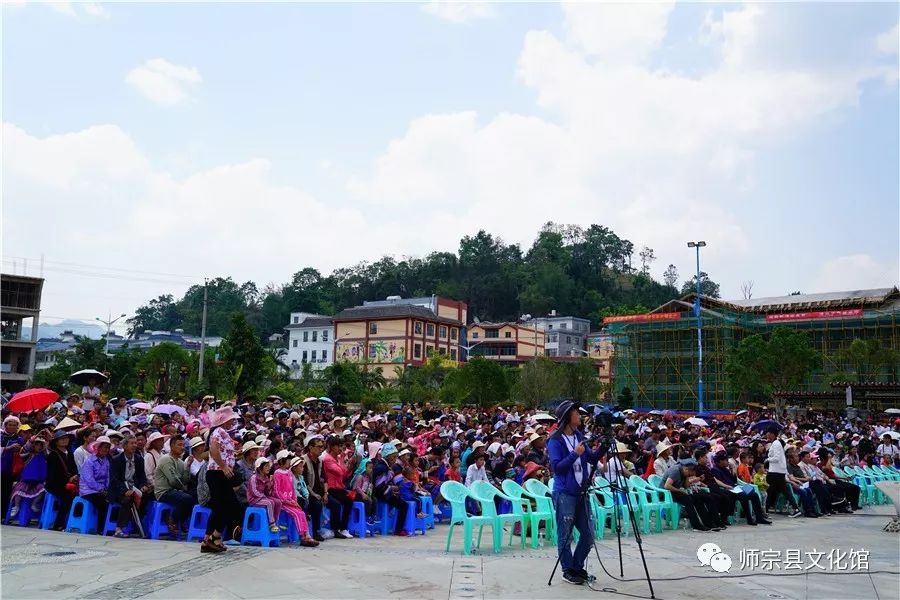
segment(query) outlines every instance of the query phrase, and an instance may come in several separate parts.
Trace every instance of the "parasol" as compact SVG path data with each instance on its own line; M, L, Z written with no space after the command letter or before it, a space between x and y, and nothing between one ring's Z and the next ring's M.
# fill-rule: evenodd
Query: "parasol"
M105 374L93 369L84 369L74 373L69 376L69 380L78 385L88 385L91 379L95 380L95 383L100 384L107 382L108 378Z
M532 419L537 422L554 422L556 421L555 417L545 413L541 413L533 416Z
M894 415L900 415L900 408L892 408L885 410L885 414Z
M748 431L763 431L768 429L773 426L779 430L783 429L783 425L773 420L765 419L767 420L762 420L755 423L749 427Z
M697 417L691 417L693 418L685 419L685 423L702 427L709 427L708 423L704 419Z
M735 415L736 416L740 416L747 413L748 412L746 409L742 409L742 410L736 412Z
M151 408L150 404L147 403L147 402L139 401L131 405L132 410L150 410Z
M47 407L59 398L59 394L51 390L44 388L31 388L15 394L5 407L5 409L13 413L26 413L41 410Z
M155 407L152 411L153 413L171 415L177 412L178 413L185 417L189 416L187 412L183 407L177 405L171 404L163 404Z

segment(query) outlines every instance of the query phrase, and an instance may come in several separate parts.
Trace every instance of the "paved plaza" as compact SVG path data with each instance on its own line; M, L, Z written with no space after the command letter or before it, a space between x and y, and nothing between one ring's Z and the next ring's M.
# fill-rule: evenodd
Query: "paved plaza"
M545 585L556 556L553 548L505 548L501 555L483 552L467 557L457 552L444 553L447 525L439 525L424 537L329 540L317 549L286 547L271 549L231 548L224 555L201 555L197 544L80 535L2 526L2 599L92 598L97 599L144 598L148 599L315 598L404 598L415 599L536 598L633 597L649 597L636 544L631 536L623 538L625 577L638 581L616 582L600 572L597 587L607 589L606 593L566 584L557 576L552 587ZM900 576L895 574L825 575L804 553L823 553L820 567L829 570L829 551L867 550L868 570L900 571L900 537L880 531L894 511L892 506L869 507L857 515L814 520L777 517L773 527L737 525L722 533L672 532L644 536L644 548L657 598L800 599L856 598L893 599L900 597ZM731 575L763 572L762 566L741 569L741 550L775 551L783 560L792 549L803 552L802 576L730 577L700 565L696 555L700 544L714 542L733 560ZM619 574L615 536L598 542L601 558L613 574ZM708 579L664 580L698 574ZM588 569L600 571L593 556ZM786 572L776 563L775 572Z

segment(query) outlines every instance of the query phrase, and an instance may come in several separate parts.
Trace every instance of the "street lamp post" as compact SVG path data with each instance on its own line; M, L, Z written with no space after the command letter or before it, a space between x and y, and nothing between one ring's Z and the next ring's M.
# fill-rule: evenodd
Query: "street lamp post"
M687 247L696 249L696 297L694 307L694 313L696 317L697 323L698 357L698 385L697 389L699 414L704 412L704 397L703 364L702 329L701 309L700 311L701 285L699 254L701 248L706 246L706 241L698 241L694 242L688 242Z
M111 311L107 320L104 320L96 316L96 320L106 325L107 327L106 337L105 344L105 354L109 354L109 337L112 325L122 318L123 318L127 315L124 313L114 319L111 318Z

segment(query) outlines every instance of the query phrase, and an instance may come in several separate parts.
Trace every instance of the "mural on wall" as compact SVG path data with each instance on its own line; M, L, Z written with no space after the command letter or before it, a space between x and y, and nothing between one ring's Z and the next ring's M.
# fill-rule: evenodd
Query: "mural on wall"
M406 360L404 344L397 341L379 341L370 343L368 356L365 355L365 347L363 342L338 342L336 353L337 359L353 362L359 362L366 361L374 363L392 363L403 364Z
M614 349L613 341L611 336L607 334L601 334L588 337L588 349L590 357L596 359L607 359L612 356Z

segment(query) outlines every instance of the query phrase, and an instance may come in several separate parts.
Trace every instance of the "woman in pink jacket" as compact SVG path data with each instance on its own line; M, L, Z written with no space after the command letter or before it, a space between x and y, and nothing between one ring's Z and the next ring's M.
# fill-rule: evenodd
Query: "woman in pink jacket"
M304 512L298 503L293 474L291 468L304 461L298 457L291 458L287 450L283 450L278 453L278 468L274 475L274 494L282 503L282 510L292 518L297 529L301 536L301 546L316 547L320 543L310 537L308 523Z

